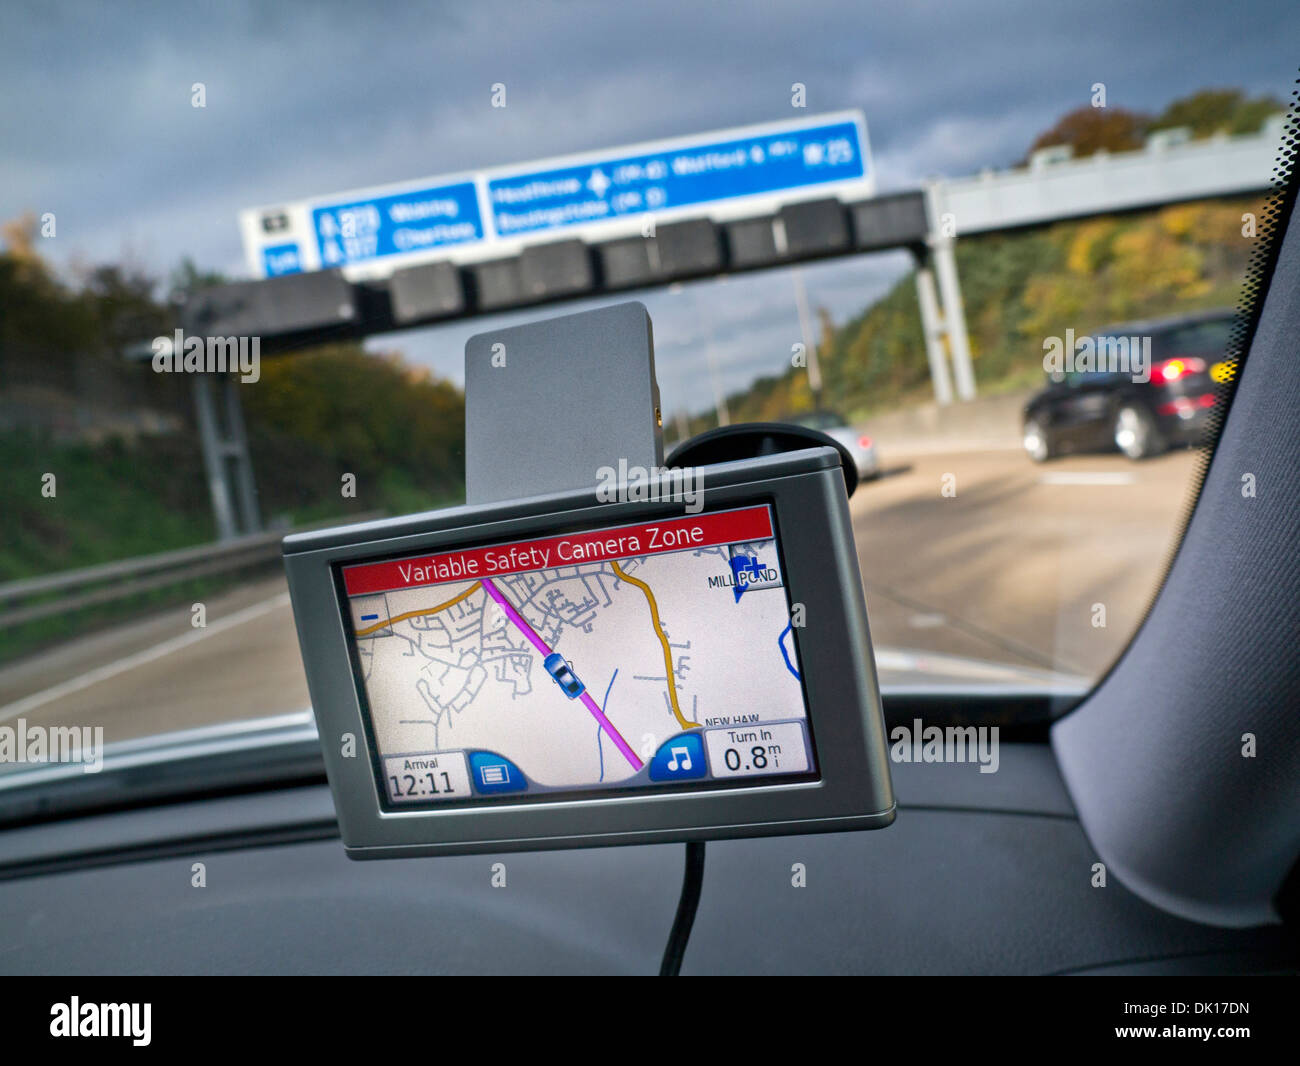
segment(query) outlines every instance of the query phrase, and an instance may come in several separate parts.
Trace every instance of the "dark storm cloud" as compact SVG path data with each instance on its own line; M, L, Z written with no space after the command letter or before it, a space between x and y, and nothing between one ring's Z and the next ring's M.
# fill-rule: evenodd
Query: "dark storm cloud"
M1285 91L1300 52L1294 4L1070 3L866 5L856 0L778 6L690 3L262 4L6 5L0 19L5 48L0 136L4 156L0 214L62 207L60 243L94 256L115 254L128 239L153 263L170 263L187 251L211 266L229 268L240 262L232 212L251 204L785 116L793 81L807 84L810 112L857 105L866 111L883 182L900 186L930 173L966 171L1010 161L1060 112L1085 101L1093 81L1106 81L1112 105L1156 108L1178 93L1213 83ZM490 85L507 84L509 107L489 108ZM208 108L190 107L190 85L206 84Z
M1092 82L1106 82L1110 105L1156 110L1172 97L1210 84L1287 94L1300 56L1300 9L1293 3L1045 2L870 4L855 0L778 4L477 2L470 4L285 3L145 4L6 4L1 10L0 219L27 209L58 212L57 261L114 259L127 252L159 274L188 254L204 266L229 272L243 270L234 215L242 206L788 116L792 82L807 84L809 112L859 106L867 115L881 187L900 187L932 174L958 174L1013 161L1061 112L1087 102ZM889 277L870 263L846 267L851 278L837 287L847 301L877 295ZM789 289L787 277L752 280L760 304ZM739 322L721 306L715 328L721 346L734 342ZM417 338L410 350L452 372L452 361ZM494 82L507 85L507 108L489 107ZM207 108L189 106L193 82L206 85ZM854 309L837 297L814 294L839 312Z

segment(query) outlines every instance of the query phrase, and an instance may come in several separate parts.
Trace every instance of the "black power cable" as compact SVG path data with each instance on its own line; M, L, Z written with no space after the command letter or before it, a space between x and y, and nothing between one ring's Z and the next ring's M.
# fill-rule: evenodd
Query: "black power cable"
M702 889L705 853L705 844L701 841L688 841L686 845L684 874L679 902L671 931L666 945L659 972L659 976L678 976L696 914Z

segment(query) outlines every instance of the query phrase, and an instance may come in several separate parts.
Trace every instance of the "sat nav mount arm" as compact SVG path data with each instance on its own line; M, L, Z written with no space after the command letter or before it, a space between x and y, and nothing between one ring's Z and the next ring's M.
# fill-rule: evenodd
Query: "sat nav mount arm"
M620 481L649 475L663 465L662 419L654 363L650 315L639 301L614 306L483 333L470 338L465 349L466 440L466 492L468 504L484 504L576 489L595 489L608 467Z

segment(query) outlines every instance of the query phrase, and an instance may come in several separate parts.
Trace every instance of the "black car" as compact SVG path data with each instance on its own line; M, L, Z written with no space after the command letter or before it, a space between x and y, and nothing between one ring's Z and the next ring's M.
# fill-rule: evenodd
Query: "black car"
M1113 326L1078 342L1077 349L1091 349L1091 357L1077 370L1072 359L1064 372L1049 373L1049 385L1030 399L1024 410L1023 443L1029 457L1039 463L1066 452L1121 451L1131 459L1147 458L1179 444L1194 444L1201 439L1210 412L1217 402L1216 387L1231 372L1225 353L1235 317L1230 309ZM1131 352L1131 361L1117 364L1116 353ZM1148 375L1145 338L1150 338Z

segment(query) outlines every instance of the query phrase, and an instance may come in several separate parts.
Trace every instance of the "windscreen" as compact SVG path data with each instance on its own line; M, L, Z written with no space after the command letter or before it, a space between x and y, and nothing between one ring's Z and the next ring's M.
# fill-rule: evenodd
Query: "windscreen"
M432 806L506 798L516 801L596 790L726 787L816 777L795 635L799 612L792 612L770 504L758 505L345 566L342 578L377 767L387 801L392 807Z

